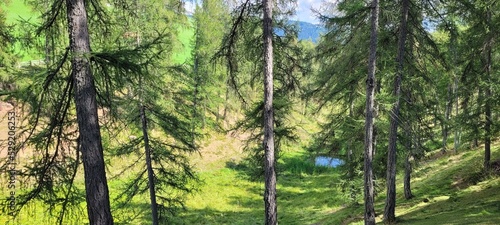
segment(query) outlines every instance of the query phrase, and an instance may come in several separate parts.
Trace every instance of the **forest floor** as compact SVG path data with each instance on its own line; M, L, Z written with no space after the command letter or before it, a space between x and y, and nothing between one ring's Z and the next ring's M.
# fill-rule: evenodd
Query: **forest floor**
M405 200L402 194L402 175L398 176L397 203L396 213L399 224L500 224L500 177L498 173L486 175L482 173L483 152L482 148L467 150L460 150L458 154L450 153L443 155L437 150L431 153L415 167L412 179L412 190L415 197L410 200ZM203 142L199 153L195 153L191 157L201 181L197 191L188 196L185 210L168 224L231 224L240 225L263 224L263 200L262 195L264 186L262 181L252 179L242 161L245 155L242 149L246 135L235 133L214 134ZM306 143L289 143L283 147L283 154L279 160L278 193L278 217L281 225L308 224L315 225L362 224L363 209L362 196L358 196L359 201L354 204L347 200L346 194L341 191L341 173L339 169L314 166L314 160L305 149ZM141 216L131 222L124 219L124 215L115 215L117 224L150 224L148 196L139 197L140 206L136 209ZM34 209L20 217L19 224L35 221L39 224L52 224L39 203L29 206ZM381 222L385 198L383 186L386 182L380 181L376 201L377 221ZM496 142L492 149L492 161L498 161L500 157L500 143ZM74 224L79 224L86 218L83 211L74 214ZM110 192L115 194L114 188L123 182L110 180ZM6 118L0 122L0 131L6 132ZM6 105L2 105L1 118L10 108ZM0 218L0 223L5 223L5 218ZM2 193L6 194L6 188L2 187ZM113 167L108 172L113 173Z
M412 190L415 197L406 201L403 196L402 173L397 179L397 206L396 210L397 224L500 224L500 174L482 174L483 150L479 149L463 150L456 154L450 153L443 155L437 151L432 153L416 166L412 179ZM344 193L341 192L339 169L321 169L315 166L305 151L300 148L289 148L280 160L280 175L278 179L278 216L281 224L313 224L317 225L352 224L362 224L364 206L362 200L354 204L348 202ZM243 153L233 150L234 154L227 154L216 161L206 160L212 167L199 170L204 184L197 193L189 197L186 212L181 214L182 224L263 224L263 182L253 181L238 164ZM377 190L379 194L376 199L377 222L381 222L384 208L385 196L383 187L385 183L381 181ZM500 159L500 148L497 143L493 148L492 157L493 161ZM228 143L219 145L229 150L239 144L231 146L231 139L223 139ZM202 149L206 155L212 155L211 151L221 151L221 148Z

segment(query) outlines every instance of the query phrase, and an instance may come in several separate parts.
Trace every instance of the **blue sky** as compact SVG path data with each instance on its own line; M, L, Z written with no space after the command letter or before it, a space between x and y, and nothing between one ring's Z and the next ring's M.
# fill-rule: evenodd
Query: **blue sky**
M312 8L316 9L320 9L320 8L325 1L330 2L337 1L335 0L297 0L297 3L296 16L291 19L296 20L303 21L313 23L319 23L316 17L312 11L311 10ZM192 1L185 1L185 5L188 12L192 12L192 9L194 9L194 1L198 1L200 0L196 0Z
M318 23L318 21L315 14L311 11L311 8L318 10L319 10L323 2L323 0L298 0L298 6L296 12L296 19L300 21L303 21L311 23Z

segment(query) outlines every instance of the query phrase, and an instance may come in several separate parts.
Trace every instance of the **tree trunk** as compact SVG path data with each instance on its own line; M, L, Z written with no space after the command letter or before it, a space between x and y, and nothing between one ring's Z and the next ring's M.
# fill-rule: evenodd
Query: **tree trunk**
M484 167L484 171L488 171L490 166L491 148L491 127L492 123L491 100L492 95L491 90L491 83L492 51L492 43L493 41L491 36L487 41L485 48L486 52L486 79L485 101L485 144ZM492 13L490 9L488 9L486 15L487 13L487 23L490 28L491 26L491 19Z
M388 150L387 167L387 195L384 213L384 220L389 223L395 223L396 190L396 160L397 156L396 152L397 148L397 133L399 117L400 101L399 101L401 93L401 81L403 73L405 44L407 33L407 22L409 6L409 0L402 0L402 14L398 44L396 76L394 84L393 96L394 96L396 100L390 114L390 125Z
M70 47L73 57L71 61L72 67L71 74L74 80L75 98L76 111L78 123L80 139L80 144L79 148L82 154L82 158L84 169L87 209L89 221L91 225L105 225L114 224L110 210L109 194L106 177L100 130L98 119L96 97L96 91L89 61L90 53L90 43L88 29L87 18L84 0L67 0L67 14L69 31Z
M263 0L264 11L263 20L263 31L264 53L264 132L263 146L265 151L265 191L264 195L265 209L265 225L273 225L277 224L276 182L275 162L274 135L273 94L273 65L272 26L272 16L273 0Z
M452 94L453 96L452 105L454 104L455 113L454 126L454 145L453 150L455 154L459 151L458 150L460 143L460 128L459 121L457 121L457 118L459 114L459 109L458 86L458 76L457 76L455 67L452 68L453 83ZM457 43L457 31L455 26L453 26L453 28L450 32L450 49L452 60L452 65L456 65L457 63L456 47Z
M148 184L149 188L151 205L152 215L152 224L154 225L158 225L159 223L158 210L156 199L156 195L154 179L154 174L152 166L151 153L147 124L147 119L145 111L145 107L141 104L140 109L140 113L142 125L142 129L144 142L145 153L146 157L146 161L148 177Z
M449 131L449 127L450 113L451 115L453 104L452 106L453 101L452 90L452 85L454 84L449 84L447 90L447 102L445 108L445 112L444 119L442 123L442 153L445 153L447 150L447 144Z
M409 200L409 199L413 198L413 195L411 191L411 180L412 166L410 160L411 156L412 158L412 154L413 153L409 152L405 160L405 166L404 185L404 193L405 199ZM411 146L410 147L411 149Z
M372 163L373 165L374 149L373 141L374 127L374 104L376 81L375 77L376 67L376 59L378 27L379 8L379 4L378 0L373 0L371 8L371 24L370 47L367 79L366 84L367 91L366 104L365 138L364 165L364 189L365 211L364 218L365 224L373 225L376 224L375 218L374 201L373 169Z
M349 184L349 190L348 190L350 198L350 202L357 203L355 185L353 181L356 177L355 173L354 158L353 153L354 145L354 141L351 137L347 142L347 164L348 168L347 177ZM352 120L354 117L354 102L351 97L349 108L349 116Z

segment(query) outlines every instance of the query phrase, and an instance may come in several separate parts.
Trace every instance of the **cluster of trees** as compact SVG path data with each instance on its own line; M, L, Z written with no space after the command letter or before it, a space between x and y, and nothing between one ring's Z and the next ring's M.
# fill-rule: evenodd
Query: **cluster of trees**
M40 16L39 24L22 23L23 31L18 29L10 33L11 43L17 41L30 44L23 47L36 49L44 64L35 66L11 67L7 78L1 81L15 83L16 87L14 91L4 93L6 99L14 103L19 119L16 135L17 143L16 151L31 151L18 167L16 178L22 180L23 188L16 197L17 206L14 215L40 204L44 205L53 219L48 219L50 223L66 224L79 215L81 203L86 202L89 224L110 224L114 222L129 221L137 214L131 205L137 203L136 199L149 190L153 225L166 222L176 210L183 207L183 196L192 191L197 178L188 159L188 153L196 151L199 132L194 127L195 104L193 78L188 66L173 64L172 49L181 42L176 39L180 26L189 24L180 1L120 1L114 2L77 0L57 1L34 1L29 3ZM115 189L117 193L109 195L108 180L119 181ZM112 218L111 206L118 212L126 216ZM113 174L106 176L106 164L116 169ZM4 170L8 162L4 160L2 165Z
M410 186L412 165L428 151L440 147L444 153L450 150L450 136L453 136L453 153L468 144L477 148L480 143L484 144L484 170L488 171L490 164L490 152L492 139L499 133L495 123L498 119L498 114L493 113L498 107L498 99L494 59L499 56L495 52L496 31L500 17L495 12L497 1L422 1L406 0L394 1L374 0L369 3L362 1L338 1L331 12L324 12L322 16L328 31L317 47L322 68L318 75L318 84L315 90L324 102L341 108L323 130L318 146L341 155L347 155L349 170L355 170L358 159L364 159L365 224L375 224L375 214L373 203L377 181L386 178L386 201L383 219L389 223L395 222L396 190L396 171L399 166L397 158L402 159L405 174L404 185L404 197L409 199L413 197ZM361 121L365 117L365 129L364 134ZM353 171L349 171L347 178L352 180ZM364 152L359 151L361 147L364 143Z
M149 191L153 225L171 219L170 215L183 206L183 196L195 189L197 178L187 158L188 154L197 150L197 143L206 133L227 129L229 113L245 116L231 128L244 130L250 134L247 145L249 166L255 175L264 177L265 224L277 224L276 167L282 141L297 139L291 116L292 111L326 118L310 149L316 154L332 154L345 160L345 190L355 203L364 192L365 224L375 224L374 198L381 187L388 189L383 219L390 223L395 222L396 178L397 168L404 168L405 198L411 198L411 167L430 150L441 147L443 154L452 148L455 153L464 146L484 146L484 170L489 170L491 142L499 131L498 99L496 42L500 19L497 1L456 0L447 2L430 0L371 1L355 0L335 1L318 14L327 29L317 44L298 40L298 27L287 19L294 14L294 1L240 1L205 0L197 3L192 20L185 15L183 2L172 0L129 0L111 1L89 0L48 0L30 3L41 14L40 25L23 24L24 32L7 27L0 10L0 76L2 84L16 84L16 91L2 92L5 98L14 101L23 119L17 133L18 149L31 148L34 156L17 175L25 180L26 190L19 197L17 213L34 201L45 204L60 225L71 219L71 211L85 201L90 224L107 224L131 218L112 218L111 207L126 211L138 195ZM44 57L44 65L15 68L15 55L7 50L17 40L36 50ZM176 64L171 52L180 44L178 30L191 26L194 30L191 57L185 64ZM110 204L108 179L124 181ZM106 176L106 164L123 169L120 173ZM83 165L84 187L78 185L79 166Z

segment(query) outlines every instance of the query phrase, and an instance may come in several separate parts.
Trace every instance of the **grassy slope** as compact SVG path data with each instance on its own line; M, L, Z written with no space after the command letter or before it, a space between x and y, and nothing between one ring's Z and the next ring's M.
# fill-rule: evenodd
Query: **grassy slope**
M397 202L396 215L400 224L500 224L500 176L486 176L481 173L483 153L482 149L474 149L455 155L447 155L421 163L414 173L412 183L412 190L415 197L410 200L405 200L402 191L402 176L398 176ZM362 206L356 207L352 206L343 209L329 216L320 224L338 224L342 221L359 221L354 224L362 224ZM385 195L380 194L376 202L377 221L381 221L384 208ZM493 159L500 159L499 144L493 147Z
M25 4L23 0L10 0L10 2L6 4L2 0L2 3L0 3L0 7L5 10L6 14L6 22L11 25L17 23L17 21L22 20L31 20L36 19L31 12L30 8Z
M8 4L2 1L0 4L0 8L6 12L6 23L10 25L18 25L22 20L29 21L33 22L37 20L38 15L33 13L30 7L22 0L9 0ZM174 47L174 51L172 55L174 63L178 63L181 64L186 62L190 59L192 46L191 45L194 34L194 29L181 27L179 30L179 39L181 43L180 45ZM24 48L19 44L14 45L15 52L21 56L21 60L22 62L39 59L40 57L36 51Z
M178 46L174 46L174 51L172 56L173 58L173 62L178 64L187 63L191 59L192 43L194 35L194 30L192 27L184 28L186 27L181 27L180 29L179 27L179 32L178 37L181 43L182 44ZM193 20L189 17L189 24L192 25Z
M1 9L6 12L6 23L9 25L16 25L20 24L20 21L25 21L34 22L38 19L38 15L33 13L30 7L22 0L9 0L8 3L2 2L0 5ZM24 48L21 44L17 43L14 46L14 50L17 55L19 55L22 62L27 61L39 59L39 57L36 51ZM14 32L19 32L15 30Z
M400 224L500 224L500 176L485 177L481 175L482 150L471 150L455 155L448 155L422 162L416 169L413 179L413 192L416 197L408 201L402 197L402 184L398 185L397 214ZM318 171L307 158L306 153L298 147L288 150L281 162L282 174L278 179L278 191L279 219L281 224L362 224L363 205L343 207L347 204L337 185L339 181L337 170ZM232 163L235 156L219 158L217 166L200 171L205 184L197 194L191 196L187 204L188 211L181 216L186 224L263 224L263 203L262 199L263 183L250 181L243 171ZM379 222L382 218L385 197L382 193L377 198L376 209ZM492 159L500 158L499 146L495 145ZM209 151L222 151L217 148L212 149L204 148L205 154ZM226 142L226 149L232 151L230 145ZM403 182L401 175L397 183Z

